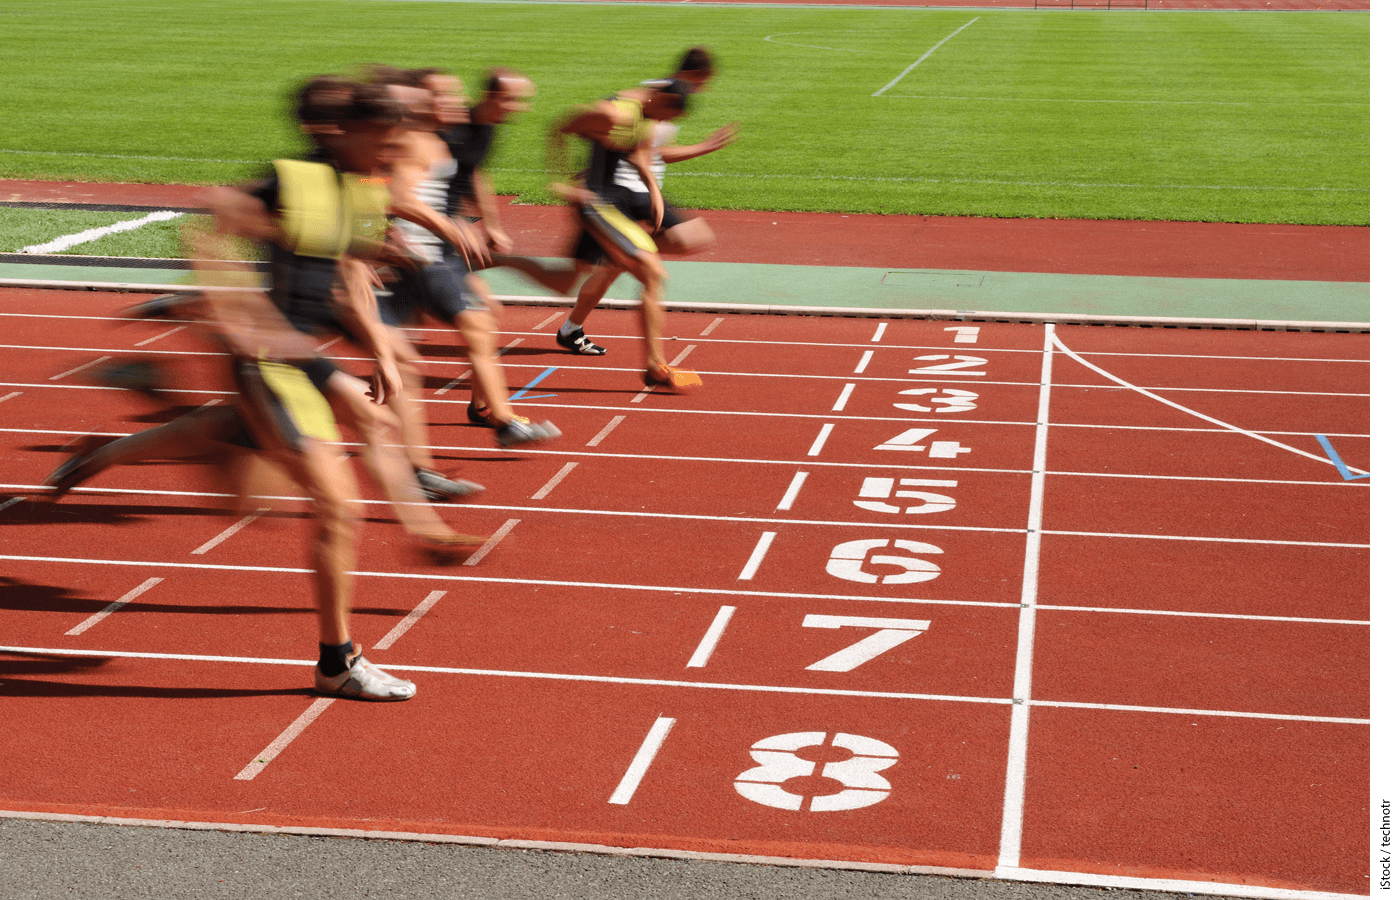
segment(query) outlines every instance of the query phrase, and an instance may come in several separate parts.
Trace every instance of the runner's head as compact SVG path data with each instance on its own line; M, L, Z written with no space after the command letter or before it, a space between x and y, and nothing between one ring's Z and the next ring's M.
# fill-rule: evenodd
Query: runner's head
M704 47L692 47L683 53L676 70L674 77L688 83L694 92L705 90L708 82L716 74L712 56Z
M535 96L535 85L529 78L518 72L503 67L487 70L482 85L481 101L471 109L471 121L477 124L496 125L508 122L517 113L528 111L531 107L530 100Z
M645 118L660 121L668 121L682 116L686 112L689 96L694 92L688 83L679 79L673 78L656 81L646 82L644 86L648 93L643 102L643 114Z
M431 89L427 84L428 78L438 74L438 70L429 68L407 69L385 65L375 65L367 68L367 80L387 87L391 97L403 104L406 110L405 127L417 130L434 130L439 127L437 122L435 98Z
M350 103L345 106L337 124L337 133L328 135L323 145L334 157L338 165L346 171L369 174L390 164L403 153L402 140L406 115L404 104L394 98L386 85L373 83L353 83Z

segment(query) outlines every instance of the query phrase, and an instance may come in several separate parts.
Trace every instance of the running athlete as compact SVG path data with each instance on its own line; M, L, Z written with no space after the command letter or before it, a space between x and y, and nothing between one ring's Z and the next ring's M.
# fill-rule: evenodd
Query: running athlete
M470 133L453 148L436 130L465 125L466 112L459 78L435 70L423 69L400 74L408 86L430 91L432 112L422 124L407 135L405 155L391 168L391 212L413 251L428 263L400 271L379 311L385 323L401 327L421 311L459 330L464 338L473 373L471 419L494 426L498 445L505 448L551 440L561 433L549 422L534 423L515 414L510 404L505 379L496 358L497 328L484 282L471 272L470 262L460 248L460 235L475 234L463 220L448 218L451 203L471 181L476 165L463 172L462 156L479 162L489 144L489 130L483 142ZM396 409L404 423L412 452L426 455L427 431L418 397L422 382L413 374L406 374L412 390L401 394ZM401 352L408 352L407 340L401 340Z
M614 265L601 265L588 276L580 287L574 308L555 336L559 345L578 355L603 355L607 350L588 339L581 326L624 270ZM674 122L656 122L653 131L654 152L649 166L659 189L663 183L667 165L699 157L723 148L734 140L738 132L737 124L731 123L715 131L699 144L677 146L671 143L679 129ZM661 253L675 255L694 254L714 241L713 231L703 218L686 216L663 198L664 213L653 239ZM683 82L693 93L705 90L714 74L713 59L703 47L693 47L683 54L674 75L669 78L646 82L645 86L664 89L668 82ZM615 186L632 191L636 198L618 206L624 210L640 208L649 189L631 160L624 157L618 164L614 177Z
M215 337L231 354L238 393L237 409L204 409L161 427L100 446L88 446L49 476L55 499L110 465L161 455L212 448L226 461L238 457L239 447L254 448L278 462L309 494L317 525L313 549L320 646L313 684L318 692L332 696L391 701L411 699L417 688L369 663L351 637L349 623L356 523L353 505L357 498L353 474L339 448L335 417L324 393L329 383L350 378L320 356L260 289L228 289L227 264L198 263L198 268L216 285L203 293L203 313ZM212 191L207 200L220 234L196 238L196 260L229 259L227 235L266 242L283 252L274 252L273 296L282 295L285 307L324 289L336 263L349 251L377 261L396 254L369 226L374 203L364 196L374 192L351 173L371 171L390 145L404 111L378 88L321 77L306 86L301 95L301 109L315 109L327 139L323 144L337 165L278 160L277 205L268 207L255 195L227 189ZM462 536L440 535L446 543Z
M558 171L565 171L563 160L567 135L578 137L589 146L589 162L581 182L555 183L555 193L576 205L582 229L572 254L575 260L594 267L605 261L641 282L641 319L645 345L645 385L681 389L701 384L695 372L674 369L666 364L661 345L664 284L667 274L649 232L659 230L664 216L664 201L650 166L654 150L653 127L656 122L668 122L684 113L690 89L684 82L670 81L663 86L630 89L580 109L556 125L551 134L551 153ZM648 190L642 196L615 183L618 163L630 159Z

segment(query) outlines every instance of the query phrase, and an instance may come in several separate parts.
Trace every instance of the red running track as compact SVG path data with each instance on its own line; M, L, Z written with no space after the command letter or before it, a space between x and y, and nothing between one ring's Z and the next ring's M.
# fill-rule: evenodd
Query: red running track
M146 355L181 367L179 406L219 399L195 339L165 323L113 323L127 296L97 293L10 291L0 295L8 336L0 351L0 434L7 464L0 505L5 561L0 688L3 756L2 810L291 828L328 828L925 867L1010 878L1201 891L1366 893L1368 741L1367 477L1344 478L1315 435L1359 471L1369 466L1367 335L1134 329L671 314L669 351L705 374L705 388L684 398L641 391L633 314L599 310L589 332L613 352L599 360L562 355L552 343L559 310L510 308L503 326L506 371L523 413L557 422L565 436L542 450L503 452L464 419L463 363L450 334L427 332L428 414L441 467L489 486L478 502L443 509L459 529L505 537L473 565L434 567L413 556L381 502L365 507L354 629L374 660L418 682L419 697L394 706L318 700L309 690L314 639L303 507L285 500L211 547L234 523L198 467L156 463L108 471L55 505L37 487L79 433L126 433L162 419L157 403L84 383L84 366L103 356ZM1151 393L1131 391L1084 362Z

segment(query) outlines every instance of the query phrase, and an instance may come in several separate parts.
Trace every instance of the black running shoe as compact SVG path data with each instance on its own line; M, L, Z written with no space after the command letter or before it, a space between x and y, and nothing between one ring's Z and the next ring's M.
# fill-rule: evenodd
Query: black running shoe
M607 353L606 349L592 342L581 329L567 338L562 331L556 333L556 340L559 345L577 355L601 356Z

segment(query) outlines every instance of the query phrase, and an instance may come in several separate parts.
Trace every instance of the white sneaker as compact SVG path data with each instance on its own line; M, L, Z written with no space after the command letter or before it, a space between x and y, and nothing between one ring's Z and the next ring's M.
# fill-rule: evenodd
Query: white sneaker
M391 676L360 656L356 656L348 671L336 676L325 676L317 666L315 670L315 688L318 693L340 697L377 701L397 701L411 699L416 693L416 687L412 682Z

